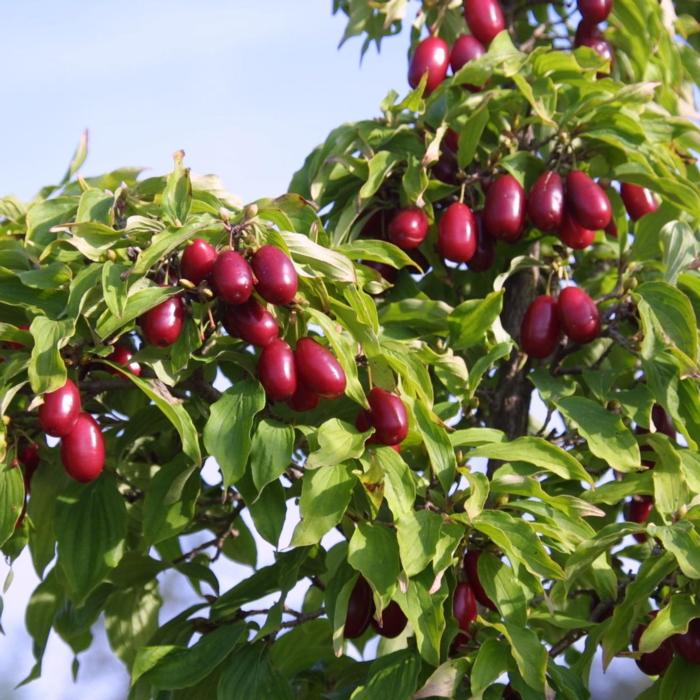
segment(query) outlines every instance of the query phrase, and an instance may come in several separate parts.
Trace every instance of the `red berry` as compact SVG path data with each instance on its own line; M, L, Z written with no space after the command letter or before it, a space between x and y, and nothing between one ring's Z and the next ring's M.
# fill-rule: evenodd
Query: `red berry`
M626 209L630 217L633 221L637 221L647 214L652 213L658 209L659 205L651 191L645 188L632 184L626 183L622 183L620 193Z
M255 254L252 259L252 267L257 279L255 287L259 294L267 301L274 304L285 305L292 302L297 292L298 282L297 274L292 261L283 251L273 245L263 245Z
M487 232L494 238L514 242L520 238L523 232L525 223L525 209L526 203L524 189L514 177L508 174L498 177L491 185L486 194L486 200L483 215Z
M459 134L452 129L448 129L445 135L444 140L444 144L447 148L449 150L456 154L459 149Z
M72 431L62 439L60 451L62 463L68 475L77 481L84 483L92 481L98 477L102 471L105 459L105 449L103 437L99 426L95 419L88 413L81 413Z
M579 23L576 30L574 41L574 46L577 47L584 45L584 42L588 42L593 40L602 38L602 34L597 24L586 20L587 19L582 19Z
M700 618L696 618L690 622L686 633L674 635L673 642L676 652L689 662L695 664L700 664Z
M450 205L443 214L439 222L438 245L440 253L444 258L456 262L468 262L476 252L477 242L477 227L476 220L470 208L465 204L458 202Z
M491 268L495 259L495 242L488 234L485 229L482 212L477 212L475 215L477 226L477 244L475 252L468 264L469 269L476 272L484 272Z
M303 337L297 343L294 354L299 381L304 384L306 388L324 398L337 398L344 393L346 385L346 377L344 371L333 354L323 346L310 337Z
M344 637L347 639L354 639L360 637L368 627L372 613L372 594L368 582L360 575L353 589L349 599L344 630Z
M595 230L606 229L612 217L612 209L610 201L604 190L585 173L578 171L572 171L567 178L567 188L566 197L567 209L580 225L588 229Z
M674 645L672 639L668 637L655 651L643 654L635 662L642 672L648 675L660 675L665 671L673 660L674 650ZM636 629L633 635L632 644L635 651L639 650L639 644L641 637L648 625L644 624L640 624ZM650 616L655 617L658 611L653 611Z
M305 412L313 409L320 403L320 397L302 384L298 384L297 389L293 396L288 401L289 406L294 410L298 412Z
M625 516L628 521L641 524L646 523L650 516L654 506L654 500L652 496L634 496L625 506ZM638 542L643 543L648 539L646 533L636 533L633 536Z
M407 623L407 619L400 607L395 601L391 601L387 607L382 612L382 619L381 624L372 617L371 622L377 633L386 638L395 638L399 636L405 628Z
M22 447L18 453L18 461L22 468L25 488L25 492L29 494L31 478L38 467L40 462L39 447L38 443L29 443Z
M118 344L107 358L109 361L126 367L129 372L136 376L140 376L141 372L141 368L139 363L131 359L134 353L130 347L124 344ZM118 370L112 368L108 368L108 372L117 376L122 376L125 374Z
M227 303L235 305L245 303L250 297L253 290L253 273L246 260L237 252L229 250L219 254L213 268L211 275L212 284L218 296Z
M196 285L207 279L212 271L217 258L217 253L214 247L210 243L200 238L193 240L188 244L183 253L180 265L180 270L181 276Z
M464 582L458 583L453 596L453 612L459 627L463 631L468 631L472 622L474 621L477 615L477 602L472 589L468 584Z
M613 0L577 0L578 9L585 21L589 23L600 23L606 21L612 10L613 4Z
M587 248L594 242L595 236L595 231L586 228L579 224L577 220L567 211L565 211L559 232L559 237L564 244L576 250L581 250Z
M588 343L597 338L600 332L600 318L596 304L586 292L576 287L566 287L559 295L558 304L562 325L565 333L573 341L580 344Z
M450 63L453 74L456 74L463 66L485 54L486 50L479 40L470 35L463 34L458 37L451 50L450 57ZM465 87L473 92L477 92L481 89L477 86L465 84ZM452 149L456 152L456 148Z
M424 74L428 74L425 92L430 95L446 77L449 61L449 48L446 42L440 37L428 37L419 43L409 65L408 82L413 89L419 85Z
M143 315L139 321L146 340L149 344L161 347L166 347L176 342L180 335L184 324L185 316L184 302L180 296L174 296L166 300Z
M481 550L470 550L465 554L464 563L464 569L468 579L469 584L477 601L492 610L497 610L496 606L486 593L480 582L478 572L478 561L481 554Z
M528 196L528 214L533 225L544 232L555 232L561 227L564 211L564 189L562 179L558 173L548 170L537 179Z
M46 434L56 437L63 437L72 431L77 423L81 408L80 395L77 386L69 378L62 387L44 395L44 402L39 408L38 418L42 429Z
M263 349L258 362L257 371L258 377L269 399L281 401L289 399L294 395L297 389L297 374L294 354L289 346L284 340L275 339Z
M387 281L392 284L396 281L398 274L398 270L395 268L387 264L375 261L362 261L362 264L375 270Z
M242 305L226 306L223 317L223 324L229 335L240 338L246 342L260 347L264 347L270 344L279 334L279 328L277 322L270 312L252 298Z
M598 38L584 38L579 41L578 46L586 46L590 48L600 56L608 61L612 65L614 62L614 55L612 47L604 38L600 37ZM601 71L596 74L600 77L604 77L608 73Z
M604 229L606 234L617 239L618 235L618 230L617 225L614 218L611 218L611 220L607 227Z
M672 440L676 440L676 431L675 426L671 418L662 406L658 404L655 404L652 409L651 417L656 430L668 436Z
M428 219L425 213L419 208L415 207L399 210L391 220L388 231L389 240L399 247L405 250L417 248L422 243L426 236L428 231Z
M561 335L559 314L557 302L550 295L541 295L530 304L522 320L520 336L520 343L523 351L534 358L543 359L551 355L557 346Z
M370 392L368 398L370 409L368 418L371 426L375 428L375 436L381 443L391 446L401 443L406 437L408 433L408 415L404 404L400 397L375 386Z
M500 4L498 0L464 0L464 11L465 19L472 35L474 35L483 45L488 46L495 36L505 29L505 19Z

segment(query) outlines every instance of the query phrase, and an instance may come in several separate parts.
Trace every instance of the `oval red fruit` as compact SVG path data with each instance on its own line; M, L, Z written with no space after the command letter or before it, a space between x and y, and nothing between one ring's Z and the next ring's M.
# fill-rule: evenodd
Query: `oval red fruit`
M102 471L105 460L105 449L103 437L99 426L95 419L88 413L81 413L72 431L62 439L60 453L63 466L70 477L79 482L85 483L92 481L98 477Z
M600 317L596 304L586 292L577 287L566 287L559 295L558 304L562 326L565 333L573 341L580 344L588 343L597 338L600 332Z
M474 621L477 615L477 602L474 593L469 584L460 581L455 589L453 599L453 612L458 624L459 628L464 631L468 631L472 622Z
M428 37L419 43L409 65L408 81L411 87L415 88L419 85L423 75L427 73L426 94L431 94L446 77L449 64L449 48L446 42L440 37Z
M514 242L520 238L523 232L525 223L525 209L526 203L524 190L520 183L512 175L502 175L493 182L486 193L486 200L483 215L485 225L488 233L494 238Z
M454 75L466 64L484 55L486 50L482 43L474 36L464 34L459 36L453 45L450 54L450 64ZM480 91L480 87L465 83L464 87L474 92ZM453 151L457 152L456 146Z
M640 524L647 522L653 510L654 504L654 500L652 496L634 496L625 506L625 516L628 521ZM636 533L632 536L639 542L642 543L648 539L646 533Z
M134 353L128 345L122 344L118 344L107 358L111 362L124 366L130 373L136 376L140 376L141 372L141 365L137 362L132 360ZM108 368L109 372L117 376L124 376L123 372L112 368Z
M477 243L477 225L474 215L468 206L459 202L452 204L446 209L439 222L438 243L439 252L445 258L454 262L468 262L473 256L476 251Z
M389 240L399 247L405 250L417 248L422 243L426 236L428 231L428 219L426 215L420 208L414 207L399 210L391 220L388 231Z
M370 405L369 422L375 429L375 435L381 443L391 446L401 443L406 437L408 433L408 415L404 404L400 397L375 386L369 393L368 400Z
M183 301L180 296L174 296L166 300L143 315L139 321L145 338L151 345L166 347L176 342L179 337L183 327L185 318L185 310Z
M588 229L594 230L605 229L608 225L612 217L612 209L610 201L604 190L585 173L578 171L573 171L567 176L566 191L566 197L567 209L580 225Z
M274 304L285 305L292 302L297 292L298 284L297 274L292 261L283 251L273 245L263 245L255 254L252 259L252 267L256 277L255 287L259 294L267 301Z
M294 410L298 412L305 412L313 409L320 403L320 397L302 384L298 384L297 389L293 396L288 401L289 406Z
M651 414L652 420L655 427L658 431L668 436L672 440L676 440L676 431L674 423L669 415L662 406L658 404L654 404Z
M596 232L584 227L567 211L565 211L559 231L560 240L566 245L576 250L582 250L593 244Z
M586 23L600 23L605 21L611 13L613 5L613 0L577 0L578 9Z
M38 417L41 428L45 433L54 437L63 437L72 431L76 424L81 410L81 402L78 388L72 380L68 379L62 387L52 392L44 394L44 402L39 408Z
M362 635L369 625L372 612L372 594L368 582L360 575L352 591L349 599L344 630L344 637L347 639L355 639Z
M251 298L244 304L226 307L223 316L223 324L229 335L239 338L250 344L262 347L269 345L278 335L279 329L277 322L270 312L255 300Z
M289 346L284 340L275 339L263 349L258 362L257 369L258 378L263 386L269 399L282 401L291 398L297 390L297 374L294 354Z
M602 34L597 24L586 20L587 19L582 19L577 26L574 41L574 46L577 47L584 45L584 42L602 38Z
M655 198L654 194L648 189L632 184L622 182L620 194L626 209L630 217L633 221L637 221L644 216L657 210L659 205Z
M400 607L395 601L391 601L387 607L382 612L382 619L381 624L372 617L371 621L373 626L377 633L386 638L395 638L399 636L405 628L407 623L407 619Z
M18 461L22 468L26 494L30 492L30 483L33 475L40 463L39 445L32 442L23 446L18 452Z
M700 618L696 618L690 622L686 633L674 635L673 642L676 652L689 662L697 665L700 664Z
M495 36L505 29L505 19L500 4L499 0L464 0L464 11L465 19L472 35L474 35L483 45L488 46Z
M484 272L491 268L495 260L495 241L487 233L484 225L482 212L477 212L475 215L477 226L477 244L475 252L468 264L469 269L476 272Z
M642 672L648 675L660 675L665 671L673 660L674 650L674 640L667 638L657 649L652 652L642 654L635 662ZM639 643L642 635L647 628L647 624L640 624L636 629L633 635L632 644L635 651L639 650ZM658 611L653 611L651 616L655 617Z
M556 301L550 295L541 295L531 302L524 316L521 324L520 343L523 351L534 358L543 359L552 354L559 342L561 334L558 306Z
M217 259L217 253L215 248L209 243L203 239L197 237L188 244L183 253L180 266L180 272L182 277L197 285L209 277Z
M211 274L211 282L217 294L223 301L233 305L245 303L251 296L253 289L253 273L247 261L237 252L229 250L219 253Z
M468 579L469 584L478 602L492 610L497 610L496 606L486 593L480 581L478 573L478 562L482 552L479 550L470 550L465 554L464 563L464 569Z
M544 232L553 232L558 230L562 223L564 211L564 188L562 179L558 173L551 171L546 171L536 180L528 196L528 214L533 225Z
M310 390L322 397L331 399L339 397L344 393L346 385L346 377L343 369L333 354L323 346L310 337L303 337L297 343L294 354L299 380Z

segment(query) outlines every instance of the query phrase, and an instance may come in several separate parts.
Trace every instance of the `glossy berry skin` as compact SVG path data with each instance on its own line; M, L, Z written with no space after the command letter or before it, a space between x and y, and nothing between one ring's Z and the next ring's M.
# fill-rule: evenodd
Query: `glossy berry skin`
M484 46L488 46L496 35L505 29L505 19L500 4L499 0L464 0L464 13L467 24L472 35L476 37Z
M258 303L255 299L251 298L243 304L234 306L226 306L223 317L223 324L229 335L240 338L246 342L259 347L264 347L270 344L279 335L279 328L276 320L265 307Z
M297 274L292 261L283 251L273 245L264 245L256 252L251 261L256 280L255 287L258 293L267 301L274 304L285 305L292 302L297 292L298 284Z
M414 207L399 210L392 219L389 226L388 233L389 240L394 244L405 250L415 249L422 243L426 236L428 231L428 219L426 215L420 208Z
M310 337L303 337L297 343L294 354L299 381L304 384L306 388L324 398L337 398L344 393L346 385L346 377L344 371L333 354L323 346Z
M665 672L673 659L674 651L674 644L671 638L668 638L653 652L642 654L635 662L642 672L651 676L659 675ZM641 637L648 625L644 624L640 624L636 629L633 635L632 644L634 651L638 650ZM653 611L652 617L656 617L657 611Z
M564 213L564 188L562 179L558 173L551 171L547 171L536 180L528 196L528 215L533 225L544 232L553 232L560 229Z
M574 39L574 47L578 48L588 42L595 39L602 39L602 34L597 23L592 22L582 19L579 23L577 27Z
M439 222L438 241L438 248L440 253L444 258L458 263L470 261L476 252L477 242L477 224L474 215L468 206L459 202L452 204L446 209Z
M668 436L672 440L676 440L676 431L675 426L670 416L661 405L655 404L652 409L651 415L653 424L658 431Z
M526 199L524 189L514 177L507 174L499 177L492 183L487 192L483 216L487 232L494 238L512 242L517 241L523 233L525 222Z
M245 303L251 296L253 289L253 273L246 260L237 252L229 250L219 253L211 274L211 281L215 291L219 298L228 303L234 305Z
M625 517L628 521L641 524L647 522L653 510L654 504L654 500L652 496L635 496L625 505ZM648 539L646 533L635 533L633 536L636 541L642 543Z
M391 446L401 443L406 437L408 433L408 415L404 404L400 397L375 386L370 392L368 396L370 407L368 419L370 423L375 429L375 435L381 443Z
M78 482L85 483L92 481L98 477L102 471L105 460L105 449L103 437L99 425L89 413L81 413L72 431L62 439L60 451L61 459L64 467L69 476Z
M449 64L449 48L446 42L441 37L428 37L419 43L409 65L408 81L411 87L415 88L419 85L423 75L427 73L426 94L432 93L446 77Z
M141 367L139 363L131 360L134 354L130 347L124 344L118 344L114 349L112 353L106 358L112 362L124 366L130 373L136 376L140 376L141 372ZM109 372L117 376L122 376L125 374L118 370L112 368L108 368Z
M464 34L458 37L452 47L450 55L450 63L453 74L455 74L466 64L482 56L486 53L486 49L480 41L473 36ZM480 87L465 83L464 87L473 92L480 92ZM457 148L452 149L457 153Z
M284 340L275 339L264 348L258 361L257 372L258 377L265 390L267 397L272 400L283 401L291 398L297 390L297 373L294 354L289 346Z
M582 250L593 244L596 232L586 228L579 224L577 220L567 211L565 211L559 231L559 237L564 244L576 250Z
M395 601L391 601L387 607L382 612L382 621L380 625L372 616L371 620L371 624L378 634L386 638L395 638L399 636L405 628L407 623L407 619L400 607Z
M597 338L600 332L600 317L596 304L586 292L577 287L568 287L561 291L558 302L562 327L567 336L573 341L580 344L585 344Z
M573 171L567 176L566 189L566 198L567 210L580 225L591 230L606 229L612 217L612 209L610 201L604 190L585 173L578 171Z
M457 621L459 628L463 631L468 631L472 622L476 619L477 613L477 602L473 591L469 584L463 582L458 583L453 596L453 614Z
M81 404L80 395L77 387L72 380L68 379L62 387L44 395L44 402L39 408L38 417L41 428L47 434L54 437L63 437L68 434L74 429L81 411Z
M478 272L485 272L491 268L495 260L495 241L487 234L483 220L482 212L478 212L475 216L477 227L477 244L475 252L469 262L468 266L471 271Z
M185 318L185 309L183 299L179 296L174 296L166 300L143 315L139 321L145 338L149 344L161 347L166 347L176 342L179 337L183 327Z
M689 623L688 629L685 634L677 634L673 639L673 645L677 653L690 663L696 664L700 664L700 618L696 618Z
M344 637L347 639L354 639L360 637L368 627L372 613L372 596L370 587L366 580L360 575L350 595L344 630Z
M477 601L482 605L492 610L497 610L496 606L486 593L480 582L478 572L478 561L481 554L481 550L470 550L465 554L464 561L464 570L467 576L469 584Z
M627 212L632 220L636 222L644 216L657 210L659 205L651 191L645 188L632 184L626 183L622 183L620 193Z
M302 384L298 384L297 389L293 396L289 399L288 403L291 408L297 412L304 412L315 409L320 401L320 397Z
M214 247L210 243L200 238L193 240L188 244L183 253L180 265L180 272L181 276L196 285L198 285L210 276L217 259L217 253Z
M600 23L606 21L612 10L613 4L613 0L577 0L578 9L585 21L589 23Z
M553 353L559 342L561 333L559 314L557 302L550 295L541 295L531 302L524 316L521 324L520 341L522 350L531 357L539 359L544 359Z

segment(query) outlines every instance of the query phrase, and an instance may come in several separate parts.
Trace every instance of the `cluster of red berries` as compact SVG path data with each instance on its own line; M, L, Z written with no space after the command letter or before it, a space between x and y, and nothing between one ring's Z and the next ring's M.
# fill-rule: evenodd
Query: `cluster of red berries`
M592 49L602 57L612 63L614 59L612 46L603 37L598 25L608 19L613 7L613 0L578 0L578 9L582 17L575 34L574 47L586 46Z
M647 675L659 675L664 673L673 660L675 653L690 663L700 665L700 618L691 620L685 633L674 635L668 638L654 651L642 654L636 661L637 666ZM638 652L640 639L649 624L642 623L635 630L632 641L633 650ZM650 616L651 620L657 615L659 611L651 611Z
M407 619L400 607L394 600L382 611L380 623L375 618L376 610L373 599L371 589L364 577L359 576L349 598L343 636L347 639L356 639L363 635L370 624L379 635L388 638L394 638L400 635L406 627Z

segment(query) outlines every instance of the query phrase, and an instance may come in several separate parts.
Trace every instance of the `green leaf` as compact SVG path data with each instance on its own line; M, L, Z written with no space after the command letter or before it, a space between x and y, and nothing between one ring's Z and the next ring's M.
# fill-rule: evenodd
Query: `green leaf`
M497 558L487 552L482 552L478 561L478 576L488 596L495 604L504 619L509 620L518 625L525 626L527 622L527 601L522 587L511 569Z
M302 265L313 276L321 277L333 282L355 284L357 281L353 264L345 255L318 244L305 235L282 230L281 234L295 262Z
M265 394L260 384L252 380L245 380L236 383L225 392L211 407L210 414L204 429L203 439L207 452L217 460L222 471L225 486L235 483L244 475L251 448L251 432L255 417L265 406Z
M454 351L467 349L485 341L487 332L499 316L502 310L504 290L491 292L486 298L479 300L467 300L454 309L449 319L450 333L452 341L451 346Z
M366 260L379 262L387 264L397 269L408 267L412 267L420 269L417 263L410 258L407 253L393 244L385 241L365 239L357 239L352 242L344 245L338 246L338 251L352 260Z
M667 639L677 634L683 634L687 632L689 623L693 620L700 617L700 603L695 601L692 596L677 593L672 596L668 605L660 609L658 613L649 624L639 640L639 652L648 653L654 651Z
M123 498L118 491L116 481L106 473L89 485L71 484L57 502L55 520L56 536L58 547L58 563L64 574L73 600L78 604L94 589L119 562L123 555L127 528L127 514Z
M340 521L349 503L352 491L357 481L350 464L339 464L305 472L300 502L301 521L295 529L292 540L292 546L315 544L333 527Z
M127 265L107 260L102 267L102 280L103 296L108 308L112 314L118 318L122 317L124 313L126 305L128 292L126 279L124 275L130 269Z
M485 691L504 673L508 670L510 659L508 648L504 643L494 639L487 639L481 644L475 660L470 679L471 683L471 694L472 700L481 700Z
M665 271L665 281L672 285L676 283L678 276L696 257L698 248L692 228L686 223L678 221L673 221L666 224L659 233L663 254L663 260Z
M415 700L421 700L429 698L455 698L468 667L465 659L450 659L442 664L432 673L414 696Z
M606 410L599 404L589 399L577 396L571 396L560 399L556 402L565 419L573 423L587 443L591 452L617 470L623 472L633 471L640 468L640 454L638 444L630 430L625 426L620 417Z
M21 471L16 467L1 467L0 472L0 546L4 545L7 540L12 536L24 503L24 483Z
M664 673L660 680L659 700L697 700L697 692L700 685L700 666L686 661L681 656L676 656L674 660L669 667Z
M670 526L657 527L652 524L648 526L648 532L654 537L658 537L665 548L675 556L681 570L686 577L693 579L700 579L700 536L690 523L686 521L679 521Z
M268 484L278 479L285 471L290 464L294 447L294 440L295 432L293 427L265 418L259 422L252 439L251 448L251 470L252 478L256 488L260 491Z
M336 418L332 418L321 425L316 435L319 448L310 454L307 460L306 468L312 470L327 466L333 466L350 459L359 457L365 452L365 442L369 433L358 433L354 427L347 423Z
M360 189L359 194L360 198L364 200L371 198L378 190L395 165L401 158L390 151L381 150L374 154L368 162L368 178Z
M293 700L294 695L288 682L271 664L265 646L261 644L256 644L251 646L245 646L235 654L221 675L219 682L217 696L217 700L251 700L255 698L268 698L278 700Z
M648 443L652 446L658 457L656 464L652 472L654 487L654 494L655 508L662 516L666 522L671 522L674 516L689 500L688 488L682 467L680 455L667 438L658 434L647 436Z
M384 495L395 519L399 519L403 514L412 512L416 494L416 485L412 471L400 456L391 447L382 447L374 449L365 457L361 461L367 472L377 466L384 475Z
M351 696L352 700L375 700L380 697L386 700L411 700L414 696L421 667L421 660L412 649L405 649L376 659L370 666L368 679L366 684L357 688Z
M184 156L184 151L179 151L174 154L175 167L174 171L168 175L165 188L162 195L162 204L165 215L177 226L182 226L186 221L191 206L192 196L192 187L190 179L189 169L184 167L182 163Z
M451 485L454 479L456 467L456 461L454 451L444 427L438 423L438 420L422 401L417 399L406 400L409 409L415 419L415 425L423 440L433 470L445 492L449 491Z
M524 681L532 688L542 693L545 685L545 674L547 665L548 655L546 650L532 629L520 626L510 622L506 621L504 625L494 625L494 627L503 633L511 645L511 654Z
M438 514L428 510L406 512L399 518L396 524L397 537L401 560L407 576L411 577L420 573L435 557L443 520Z
M488 102L484 101L480 107L475 111L471 115L459 132L458 163L460 168L464 168L469 165L473 161L484 130L489 120L490 115Z
M30 328L34 341L29 367L29 376L33 393L40 394L56 390L65 384L67 377L66 369L60 351L68 342L74 331L74 325L72 321L55 321L39 316L32 321Z

